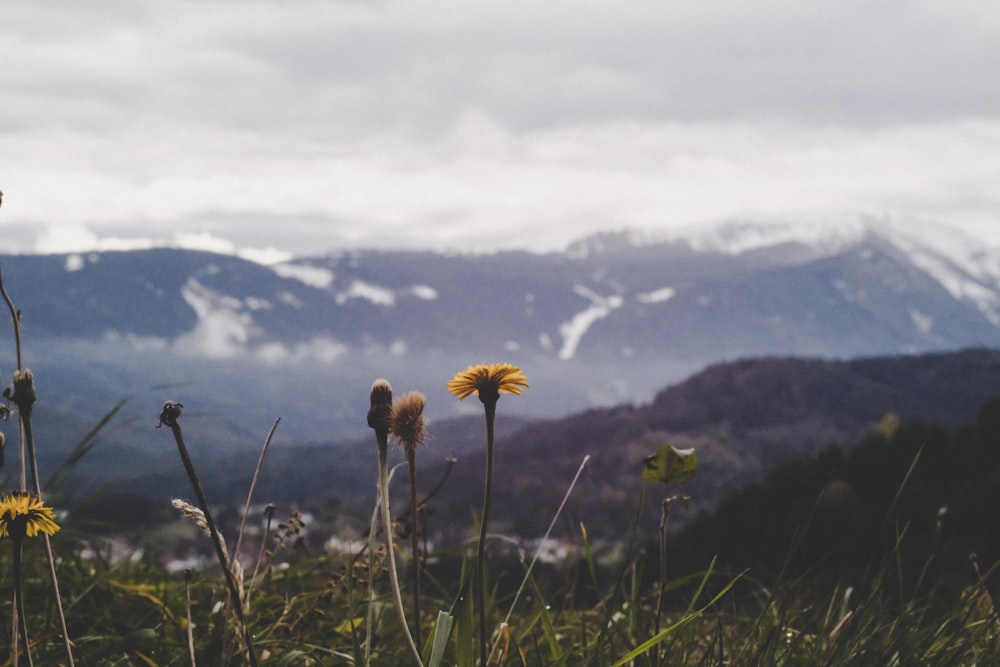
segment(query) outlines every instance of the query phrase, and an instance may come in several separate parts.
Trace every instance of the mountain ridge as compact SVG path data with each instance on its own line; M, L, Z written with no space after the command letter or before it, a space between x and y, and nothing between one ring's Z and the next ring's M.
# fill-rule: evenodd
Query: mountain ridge
M648 402L661 388L716 362L779 354L841 359L1000 345L1000 263L992 250L962 237L939 233L926 238L951 239L944 250L912 239L876 233L874 221L853 221L844 230L812 233L812 238L852 238L851 244L825 246L793 238L791 225L768 238L756 226L729 225L730 251L693 249L692 242L675 239L638 244L629 235L605 235L601 252L534 254L515 250L485 256L393 251L344 252L267 266L229 255L171 249L1 258L5 283L23 315L26 361L68 407L83 398L65 395L68 386L111 405L122 397L147 396L154 406L169 397L218 415L245 414L247 405L285 415L295 441L358 436L365 431L363 395L374 377L387 377L403 390L419 389L428 395L428 415L437 419L469 413L472 408L449 397L444 382L471 362L509 361L525 369L532 383L530 397L514 407L521 417L549 417L595 406ZM180 386L180 395L152 396L156 386ZM219 428L244 431L234 415ZM10 349L0 352L0 367L13 363Z

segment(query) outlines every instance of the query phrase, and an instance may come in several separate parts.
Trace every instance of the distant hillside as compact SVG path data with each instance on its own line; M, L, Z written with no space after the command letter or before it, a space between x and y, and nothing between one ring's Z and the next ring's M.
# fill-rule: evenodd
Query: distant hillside
M511 405L530 396L503 396L498 404L494 530L528 537L542 535L583 456L593 457L568 507L560 532L576 533L581 520L594 540L619 541L638 504L642 460L664 443L696 448L700 462L697 478L679 491L693 497L691 508L677 511L671 524L676 528L700 512L717 507L727 496L759 480L779 464L814 455L831 445L849 447L874 431L889 413L907 421L933 422L950 429L974 421L981 405L1000 394L1000 350L973 349L955 353L873 358L842 362L784 357L752 359L716 365L660 392L649 404L587 410L561 419L526 421L509 413ZM341 514L362 518L370 512L375 490L375 444L371 435L343 442L295 444L283 436L280 425L260 479L257 499L304 508L329 521ZM482 414L431 423L429 443L418 451L422 494L443 479L446 457L457 457L446 484L428 506L428 530L439 543L466 538L471 514L480 511L485 439ZM130 426L143 428L143 443L118 443L113 420L109 440L105 440L75 468L63 492L76 500L109 483L111 492L144 495L165 504L171 496L191 494L169 432L155 429L155 409L149 419ZM248 448L234 452L211 448L210 416L193 411L184 415L186 437L211 501L222 504L243 502L268 422L255 412L245 417L263 426ZM650 489L642 534L655 533L660 489ZM43 452L43 477L62 460ZM406 505L400 476L394 488L399 512ZM471 407L482 410L473 397ZM402 458L394 451L393 464Z
M771 355L840 359L1000 346L1000 251L946 229L849 218L827 226L733 222L662 238L641 238L625 232L585 238L561 253L512 252L482 255L360 250L266 266L228 255L171 249L0 258L5 283L22 316L26 360L44 390L38 408L48 410L62 435L90 427L81 414L129 399L122 416L145 423L167 399L178 400L200 417L214 452L252 449L275 416L283 417L282 434L298 444L364 436L367 391L375 377L387 377L400 392L416 388L428 395L428 415L439 420L475 411L447 394L445 382L470 363L508 361L523 367L533 386L527 397L504 407L509 414L549 418L598 407L649 402L658 390L715 363ZM13 340L0 346L0 370L13 368ZM123 439L142 442L144 432L132 429Z
M566 527L585 521L592 536L618 538L637 504L642 460L663 443L696 448L701 466L695 480L680 491L693 497L692 509L678 511L678 524L698 511L714 507L729 494L761 478L766 471L783 462L813 454L830 445L849 446L871 432L887 414L952 427L973 421L982 403L1000 394L1000 352L980 349L947 354L862 359L846 362L789 358L764 358L717 365L661 392L651 404L591 410L562 419L534 422L497 443L495 523L521 535L541 535L582 458L590 453L593 462L571 501ZM435 507L435 526L446 524L449 517L466 517L480 505L482 452L473 452L460 460L461 474L455 474ZM651 490L653 510L647 514L646 529L655 528L656 490ZM508 403L522 398L501 398L498 420L502 420Z
M699 515L671 539L671 562L675 576L702 569L714 557L721 569L752 571L752 576L772 581L782 571L789 580L807 573L814 583L824 578L865 591L880 581L893 581L889 590L909 596L920 585L924 592L937 590L941 602L954 601L962 588L978 582L976 567L985 575L1000 559L1000 534L996 529L1000 504L1000 397L984 403L976 418L958 429L913 421L869 435L852 449L831 449L782 465L721 503L715 511Z

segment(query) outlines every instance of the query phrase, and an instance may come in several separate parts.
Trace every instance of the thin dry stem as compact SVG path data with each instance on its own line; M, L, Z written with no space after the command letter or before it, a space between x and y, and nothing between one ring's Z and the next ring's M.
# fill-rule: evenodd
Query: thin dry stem
M410 514L409 518L410 524L411 547L413 562L413 576L414 622L415 626L414 633L417 646L422 645L421 613L421 559L419 543L418 505L417 501L415 448L408 448L406 452L409 471L410 491Z
M543 548L556 524L572 493L583 471L588 464L591 458L589 454L583 459L575 475L561 501L549 525L547 530L539 544L525 573L501 626L508 626L517 603L527 583L533 568L538 559ZM490 651L489 658L498 650L500 640L499 636Z
M192 573L191 569L186 569L184 573L186 608L187 630L187 638L189 655L192 667L196 667L195 648L193 630L190 584Z
M233 554L234 559L238 559L253 495L263 464L263 462L281 418L277 417L268 433L262 448L249 489L239 530L237 536Z
M34 492L37 497L42 497L35 451L31 415L36 396L31 372L23 368L23 362L20 329L21 313L15 307L4 285L2 274L0 272L0 291L11 313L15 337L17 369L14 375L15 390L12 399L18 407L19 419L21 474L21 491L26 490L26 466L30 467ZM54 555L48 534L43 534L47 561L56 609L65 650L68 667L74 667L75 664L59 587L58 577L56 572Z
M160 426L165 425L172 431L183 464L196 495L212 537L211 541L228 585L238 623L241 629L250 664L256 667L257 660L248 625L246 621L242 597L235 577L229 566L229 558L225 552L224 543L211 515L207 500L184 442L182 431L177 419L183 406L178 403L167 401L160 416Z
M395 562L395 557L392 533L392 521L389 503L389 480L387 466L387 434L378 432L378 466L379 494L382 513L382 520L387 550L387 561L395 609L408 647L418 665L423 666L422 657L412 637L407 624Z

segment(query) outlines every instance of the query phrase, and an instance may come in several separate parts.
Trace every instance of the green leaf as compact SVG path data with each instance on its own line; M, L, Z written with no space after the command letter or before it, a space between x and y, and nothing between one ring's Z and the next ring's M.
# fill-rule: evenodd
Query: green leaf
M455 664L459 667L475 667L478 644L474 637L474 629L475 623L473 594L471 582L472 568L467 566L468 560L463 566L462 578L463 582L458 600L456 604L456 629Z
M689 482L695 475L697 468L697 456L694 449L678 449L666 443L658 449L656 453L648 457L644 461L642 476L645 481L679 485Z
M665 641L675 632L700 616L708 609L714 605L729 592L729 591L745 573L744 571L727 583L707 604L693 612L690 611L669 627L665 628L645 642L631 651L613 664L612 667L621 667L639 657Z
M427 662L427 667L440 667L444 660L445 653L454 619L452 615L444 611L439 611L438 618L434 633L433 642L429 659Z

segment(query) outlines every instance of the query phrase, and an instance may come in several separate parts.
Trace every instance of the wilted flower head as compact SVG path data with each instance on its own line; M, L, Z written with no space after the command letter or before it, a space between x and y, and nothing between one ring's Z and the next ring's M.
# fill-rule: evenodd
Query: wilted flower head
M367 417L368 425L378 433L387 434L391 430L392 414L392 387L386 379L377 379L373 384L370 396L370 409Z
M53 509L45 505L39 497L33 494L21 492L5 494L0 500L0 537L7 536L18 540L26 537L34 537L40 532L52 535L60 529L55 520Z
M524 388L528 387L527 379L520 368L508 363L496 363L473 365L458 373L454 377L447 385L448 390L461 400L473 394L478 394L481 402L496 401L500 393L521 394Z
M174 498L171 502L174 508L178 510L183 515L193 521L197 527L207 534L211 535L211 531L205 516L204 512L200 509L181 499Z
M16 369L13 374L13 393L11 394L9 389L5 390L4 395L18 405L19 409L25 412L30 411L36 400L36 394L34 385L32 372L28 369Z
M406 394L394 402L392 413L392 431L400 445L407 451L411 451L424 442L426 435L426 431L423 416L423 411L426 400L425 396L416 390Z

